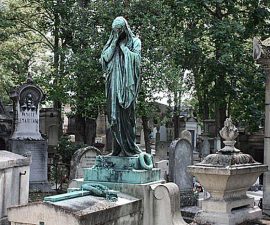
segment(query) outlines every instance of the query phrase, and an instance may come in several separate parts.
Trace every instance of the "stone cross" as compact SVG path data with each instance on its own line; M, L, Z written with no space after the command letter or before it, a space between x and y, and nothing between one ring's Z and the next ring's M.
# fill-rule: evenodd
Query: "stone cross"
M261 41L255 37L253 40L253 57L256 62L261 65L264 70L266 76L265 87L265 127L264 148L264 163L268 165L270 165L270 38L266 39L267 40ZM263 198L263 211L268 214L270 213L270 172L268 169L268 171L264 173Z

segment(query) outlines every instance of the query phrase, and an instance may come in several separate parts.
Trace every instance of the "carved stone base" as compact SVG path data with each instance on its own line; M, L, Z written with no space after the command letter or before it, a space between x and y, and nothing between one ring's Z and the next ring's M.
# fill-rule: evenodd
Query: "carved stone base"
M110 182L121 183L140 184L154 182L160 180L160 169L155 168L147 170L142 168L138 156L130 157L106 156L97 156L96 159L95 165L91 168L84 169L84 181L99 182Z
M48 153L47 151L48 145L46 140L24 140L10 139L9 142L10 150L14 153L21 155L25 155L26 154L31 153L32 162L30 165L30 177L29 179L30 183L35 182L47 182L47 165Z
M139 184L147 183L157 181L161 180L160 179L160 169L155 168L151 170L114 170L105 168L97 167L92 167L94 168L86 169L84 171L84 177L85 181L108 182L124 183Z
M197 214L195 218L195 222L198 224L203 225L209 224L214 225L232 225L239 224L243 222L255 220L261 217L262 213L260 209L258 207L254 207L250 208L251 207L245 207L247 208L242 208L234 210L230 213L224 213L210 212L202 211Z

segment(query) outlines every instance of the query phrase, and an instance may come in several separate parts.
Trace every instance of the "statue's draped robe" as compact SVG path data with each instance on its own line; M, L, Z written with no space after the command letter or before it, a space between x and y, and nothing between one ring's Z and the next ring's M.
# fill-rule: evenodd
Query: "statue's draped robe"
M107 109L108 118L110 126L114 139L113 144L114 142L112 155L132 156L141 152L136 143L135 118L135 103L138 92L140 78L141 46L140 40L134 36L130 30L128 37L125 50L122 51L118 43L114 50L110 46L113 39L113 34L109 39L102 52L101 57L102 66L106 73Z

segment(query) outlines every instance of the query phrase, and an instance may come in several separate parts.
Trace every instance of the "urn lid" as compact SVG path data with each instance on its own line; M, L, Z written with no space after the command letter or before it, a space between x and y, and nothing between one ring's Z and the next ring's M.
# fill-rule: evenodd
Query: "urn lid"
M224 139L223 143L226 146L219 150L218 150L216 154L211 154L206 157L200 164L199 162L200 165L224 167L228 166L239 165L257 163L249 154L244 154L238 149L234 146L236 142L235 140L239 134L238 130L232 122L231 118L227 118L224 123L224 127L220 130L220 136Z

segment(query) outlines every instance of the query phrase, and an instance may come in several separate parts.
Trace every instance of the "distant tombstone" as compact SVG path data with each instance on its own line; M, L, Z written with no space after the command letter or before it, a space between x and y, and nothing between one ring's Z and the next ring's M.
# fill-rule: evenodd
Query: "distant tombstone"
M180 135L180 138L184 139L188 141L192 144L192 136L191 132L187 130L183 130Z
M194 198L193 191L193 179L192 175L187 172L187 167L193 164L193 155L192 146L190 142L188 140L184 139L179 139L172 142L170 147L169 156L169 181L173 182L177 184L180 190L180 201L181 207L190 206L196 205L196 199Z
M162 141L158 141L160 142L156 142L156 146L155 155L154 160L155 158L155 162L162 160L168 160L169 158L169 149L170 143L168 142Z
M83 178L83 172L84 168L90 168L95 165L95 162L96 156L101 154L100 150L92 146L90 146L83 148L79 149L73 154L71 162L70 176L70 180L74 179Z
M18 87L12 92L10 96L12 99L15 107L14 118L14 131L9 142L9 146L11 151L18 154L23 155L27 152L31 152L32 158L32 162L30 166L30 190L41 191L49 191L50 189L47 180L47 169L48 151L47 153L48 146L47 142L41 135L39 129L39 103L43 100L44 96L43 91L36 85L35 85L31 79L28 79L26 83Z
M220 137L216 137L214 140L214 150L220 150L221 148L221 141Z
M203 158L209 155L210 153L210 145L208 137L204 137L203 140L201 154L202 158Z
M152 135L155 140L156 138L156 133L159 132L157 128L158 127L154 127L152 131Z
M161 173L160 176L162 178L166 181L168 181L169 169L169 160L163 160L156 162L155 165L156 168L160 168Z
M167 141L167 128L164 126L160 126L159 132L160 134L160 141Z

